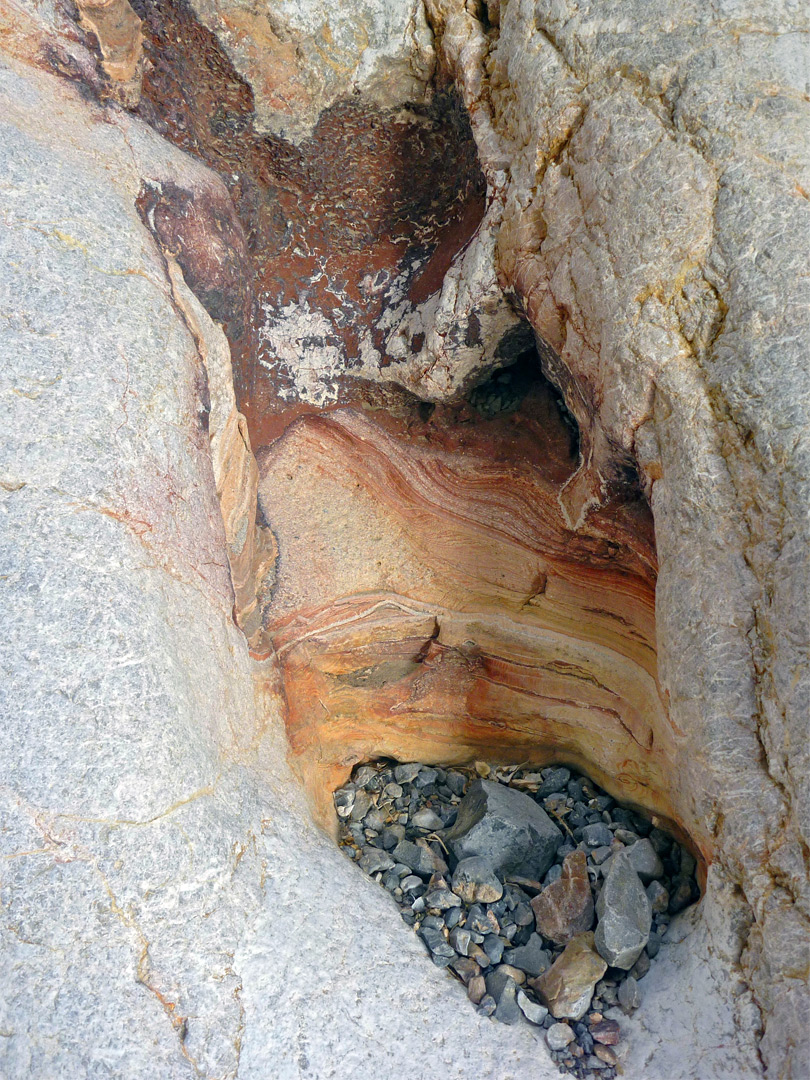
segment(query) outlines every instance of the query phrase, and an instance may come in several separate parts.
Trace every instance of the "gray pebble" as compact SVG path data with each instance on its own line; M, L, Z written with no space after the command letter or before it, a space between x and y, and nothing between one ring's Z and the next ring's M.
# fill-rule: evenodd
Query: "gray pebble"
M444 825L440 817L432 810L428 808L423 808L413 815L411 819L412 826L429 831L433 831L443 829Z
M548 1015L548 1009L538 1003L531 1001L523 991L519 990L516 995L516 999L518 1006L526 1019L537 1026L541 1026Z
M603 823L596 823L585 825L582 830L582 837L589 848L596 848L610 845L613 839L613 835L608 827Z
M468 779L461 773L454 771L447 772L446 783L451 792L458 796L462 796Z
M620 983L618 990L618 1001L623 1011L628 1015L635 1011L639 1006L641 1002L641 998L639 988L635 978L631 976L629 976Z
M366 873L370 875L375 873L392 869L395 864L394 859L384 851L380 849L372 847L367 847L363 849L363 854L359 862L360 867Z
M548 1029L546 1033L546 1041L549 1048L554 1051L563 1051L575 1038L573 1030L566 1024L560 1023L554 1023Z
M394 779L397 784L401 785L411 783L418 774L421 766L417 763L407 763L398 765L394 769Z
M438 773L436 769L428 767L422 767L415 778L414 783L417 788L423 789L429 785L435 783L438 777Z

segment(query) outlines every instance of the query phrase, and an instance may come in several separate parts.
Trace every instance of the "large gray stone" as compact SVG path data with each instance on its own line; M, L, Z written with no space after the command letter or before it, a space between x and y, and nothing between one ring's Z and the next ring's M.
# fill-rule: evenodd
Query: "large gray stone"
M480 855L497 871L503 874L513 874L537 880L545 874L552 863L563 834L543 810L526 794L496 783L479 779L473 782L459 805L457 822L445 835L446 840L458 860Z
M597 901L596 908L598 920L594 938L597 951L611 966L629 970L634 964L647 942L650 932L652 915L650 902L640 878L633 868L628 855L622 852L612 858L610 868Z

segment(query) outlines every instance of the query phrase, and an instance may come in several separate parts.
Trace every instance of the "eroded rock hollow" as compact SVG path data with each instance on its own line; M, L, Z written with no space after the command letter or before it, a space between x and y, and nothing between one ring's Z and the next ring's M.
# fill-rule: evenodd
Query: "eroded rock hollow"
M339 9L326 0L258 6L238 0L78 3L77 8L1 5L6 363L2 378L6 708L4 947L15 981L0 1036L5 1075L258 1076L333 1076L336 1059L369 1076L434 1075L437 1031L447 1076L538 1073L536 1042L457 1011L448 987L392 922L375 885L358 881L321 831L336 832L332 795L361 760L573 766L677 836L697 859L703 896L663 946L623 1054L628 1078L804 1077L808 1061L808 549L808 302L810 29L789 6L721 11L698 6L409 0ZM127 1015L127 1067L110 1064ZM361 916L349 918L340 889L353 896Z

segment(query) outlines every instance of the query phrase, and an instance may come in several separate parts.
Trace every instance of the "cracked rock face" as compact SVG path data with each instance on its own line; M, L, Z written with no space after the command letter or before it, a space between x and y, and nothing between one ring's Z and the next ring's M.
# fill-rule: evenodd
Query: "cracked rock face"
M148 5L130 4L0 6L3 346L0 490L4 602L2 951L13 989L0 1017L0 1072L13 1078L126 1072L134 1077L325 1077L344 1059L360 1074L392 1078L439 1065L447 1077L545 1070L532 1037L463 1017L404 930L395 950L374 955L391 922L372 885L358 902L364 919L349 919L340 895L362 888L308 823L280 733L322 823L329 794L363 758L569 762L689 838L707 879L703 902L662 949L630 1027L625 1073L640 1080L710 1074L799 1079L808 1059L808 493L810 176L806 15L786 3L715 9L697 4L426 0L335 9L330 3ZM344 950L325 974L318 933Z

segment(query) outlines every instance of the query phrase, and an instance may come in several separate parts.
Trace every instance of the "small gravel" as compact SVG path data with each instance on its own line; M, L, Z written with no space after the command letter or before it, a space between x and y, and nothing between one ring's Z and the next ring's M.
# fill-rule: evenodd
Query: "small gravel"
M621 1022L603 1013L618 1006L628 1015L642 1004L644 979L656 957L672 917L699 898L694 856L639 813L620 806L588 778L560 765L538 770L496 766L480 761L469 768L448 769L414 762L398 764L367 762L355 767L350 781L333 793L343 851L390 894L404 921L418 933L433 963L464 984L468 999L481 1017L509 1024L528 1023L541 1030L557 1068L582 1080L616 1078L621 1054ZM591 930L610 956L630 965L628 972L612 965L595 986L589 1013L570 1024L552 1016L535 983L562 956L562 946L540 934L531 902L562 877L564 859L575 852L584 863L595 909ZM464 823L464 801L472 782L481 780L513 789L504 806L522 807L524 797L542 808L560 832L553 863L537 867L543 881L536 880L521 867L511 874L502 857L494 868L485 856L458 857L453 853L454 823ZM625 943L614 931L624 915L644 939ZM649 930L641 914L650 911ZM599 902L607 880L613 883Z

